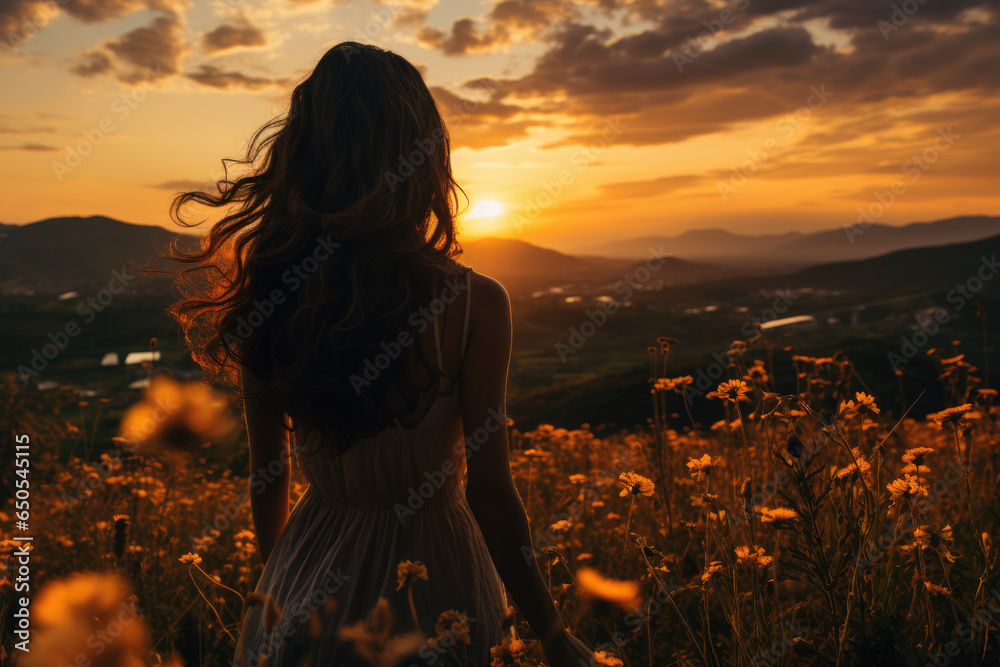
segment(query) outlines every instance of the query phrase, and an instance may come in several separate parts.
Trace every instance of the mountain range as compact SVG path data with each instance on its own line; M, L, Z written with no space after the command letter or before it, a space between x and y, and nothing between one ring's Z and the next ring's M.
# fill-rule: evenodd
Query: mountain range
M780 275L800 285L838 289L885 284L935 284L936 280L974 273L979 257L999 249L1000 217L979 216L913 224L897 228L873 225L849 242L843 229L809 234L782 234L751 237L720 230L691 231L674 237L651 237L603 245L599 255L570 255L514 239L486 238L463 242L463 262L503 283L514 297L564 286L593 286L596 291L636 273L649 257L649 247L660 248L672 256L662 257L654 276L660 287L721 279L753 281L753 275ZM158 226L130 224L102 216L54 218L24 225L0 225L0 275L0 289L8 293L26 292L59 293L106 284L112 273L127 264L175 271L179 266L161 259L159 252L176 239L185 246L196 242L198 237L178 234ZM161 284L149 284L147 289L164 289ZM627 248L635 248L635 254L623 254Z
M611 257L641 257L649 246L662 246L667 254L690 261L730 265L783 267L791 268L826 262L861 260L908 248L940 246L977 240L1000 234L1000 216L965 216L930 222L921 222L898 226L865 223L812 233L795 232L754 236L740 234L721 229L691 230L675 236L650 236L607 243L590 251Z

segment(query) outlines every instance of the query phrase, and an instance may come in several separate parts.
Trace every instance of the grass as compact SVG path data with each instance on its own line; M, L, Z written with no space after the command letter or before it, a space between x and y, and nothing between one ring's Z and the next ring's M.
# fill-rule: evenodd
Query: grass
M1000 582L994 538L1000 516L997 397L964 358L932 356L945 412L885 418L909 408L917 396L869 395L850 358L793 356L778 392L771 343L760 336L729 347L727 377L710 398L714 419L689 412L686 376L669 374L673 342L661 338L650 350L649 427L612 432L601 424L568 430L547 425L510 432L512 471L533 526L534 543L521 548L536 557L554 600L573 633L596 649L600 665L989 665L1000 651ZM241 438L230 433L198 431L189 411L206 402L202 394L170 404L143 438L184 456L168 461L131 448L135 441L100 442L94 425L124 413L118 398L80 402L69 394L28 392L11 380L2 392L11 433L31 433L32 532L40 537L31 556L33 586L44 586L32 607L38 624L24 665L84 655L95 664L230 665L245 605L268 604L251 593L261 571L249 511L247 478L237 462ZM389 664L391 628L377 610L350 635L356 653L374 664ZM536 665L542 657L520 615L513 615L497 655L503 665ZM462 664L463 634L470 621L453 611L438 626L436 662ZM7 575L0 587L4 652L13 653L12 541L2 543ZM135 621L99 655L87 640L114 621L118 608L133 609ZM447 585L447 574L429 572L427 582L405 579L407 595L415 585ZM218 423L233 411L223 396L216 405ZM293 472L293 502L305 488L297 467ZM332 609L313 609L310 623L323 624ZM410 637L394 643L397 652L423 644ZM11 526L14 498L3 507L2 524ZM132 413L157 416L149 405Z

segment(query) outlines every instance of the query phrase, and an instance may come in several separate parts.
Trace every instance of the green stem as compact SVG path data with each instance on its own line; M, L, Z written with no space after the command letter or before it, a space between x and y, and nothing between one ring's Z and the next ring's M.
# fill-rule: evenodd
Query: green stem
M628 539L631 515L633 510L635 499L635 494L632 494L628 513L623 542L622 554L619 571L620 573L623 571L624 561L627 550Z

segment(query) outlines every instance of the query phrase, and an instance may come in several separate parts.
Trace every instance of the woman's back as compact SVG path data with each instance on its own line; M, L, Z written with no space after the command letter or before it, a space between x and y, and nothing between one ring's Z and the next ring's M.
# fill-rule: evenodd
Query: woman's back
M295 433L295 457L310 485L295 506L264 569L256 592L275 601L285 620L268 631L262 606L247 613L236 661L267 656L269 665L296 665L307 655L313 664L348 664L352 654L363 654L356 642L342 640L341 629L362 621L384 597L395 618L392 635L418 628L429 641L409 647L430 663L446 651L463 657L463 664L488 664L488 648L501 642L500 627L507 607L501 582L465 497L466 450L458 386L450 387L451 391L434 398L415 426L393 425L334 455L318 431L302 428ZM432 326L450 318L434 317L428 331L444 337L445 345L434 346L438 369L461 364L467 335L472 272L465 277L463 302L450 304L444 311L464 313L458 345L446 345L453 340L451 329ZM310 636L310 623L301 622L315 611L323 630ZM337 599L333 613L323 614L327 597ZM427 339L414 338L413 346Z
M410 363L408 370L414 375L421 374L422 368L415 360L416 346L431 357L442 376L437 384L425 371L416 382L431 385L431 389L422 393L413 414L395 420L394 424L372 436L364 437L340 455L329 456L326 438L316 430L301 425L294 433L293 450L307 480L324 497L352 503L393 503L405 508L407 503L418 502L422 492L433 496L453 494L460 485L466 470L465 450L460 405L460 371L467 343L472 289L472 271L468 269L464 278L447 283L439 290L435 289L432 303L411 310L418 315L414 329L403 331L381 353L364 364L372 372L358 378L359 384L372 382L381 368L391 363ZM414 332L425 324L424 335ZM430 477L433 493L426 489Z

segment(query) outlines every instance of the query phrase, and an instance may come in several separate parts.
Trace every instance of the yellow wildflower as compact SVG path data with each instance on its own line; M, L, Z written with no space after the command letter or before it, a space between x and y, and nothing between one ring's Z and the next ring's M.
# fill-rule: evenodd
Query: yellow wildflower
M622 498L629 494L649 496L653 495L655 485L650 479L632 472L623 472L619 478L619 483L623 485L620 495Z
M971 404L963 404L963 405L947 408L945 410L927 415L928 420L931 420L942 426L946 423L956 424L974 408Z
M777 528L784 527L799 517L798 513L790 508L780 507L771 509L764 508L761 518L764 523L772 523Z
M928 495L927 489L923 485L919 484L917 478L907 475L904 478L896 479L885 487L890 491L892 505L899 501L909 499L921 495Z
M686 465L689 469L691 475L695 480L699 482L707 479L713 469L723 464L723 459L720 457L713 457L708 454L704 454L700 459L691 458Z
M907 449L901 459L908 464L902 470L902 474L912 474L925 475L930 472L930 468L923 464L926 456L931 453L934 453L934 449L926 447L919 447L911 449Z
M592 662L597 665L604 665L610 667L622 667L623 663L621 660L614 656L608 654L604 651L597 651L593 653Z
M740 402L749 402L750 398L746 395L749 391L749 387L744 380L733 379L719 384L716 391L708 393L706 398L718 398L735 403Z
M737 558L737 562L743 567L748 568L756 566L760 571L772 562L772 557L764 555L766 551L761 547L755 547L755 551L751 551L750 547L746 546L740 546L735 548L735 553Z
M396 591L400 590L412 579L414 581L417 579L429 580L429 578L426 566L419 561L403 560L397 566L397 579L398 585Z
M701 577L703 582L708 582L712 577L715 573L720 572L723 568L721 561L712 561L707 568L703 573Z

